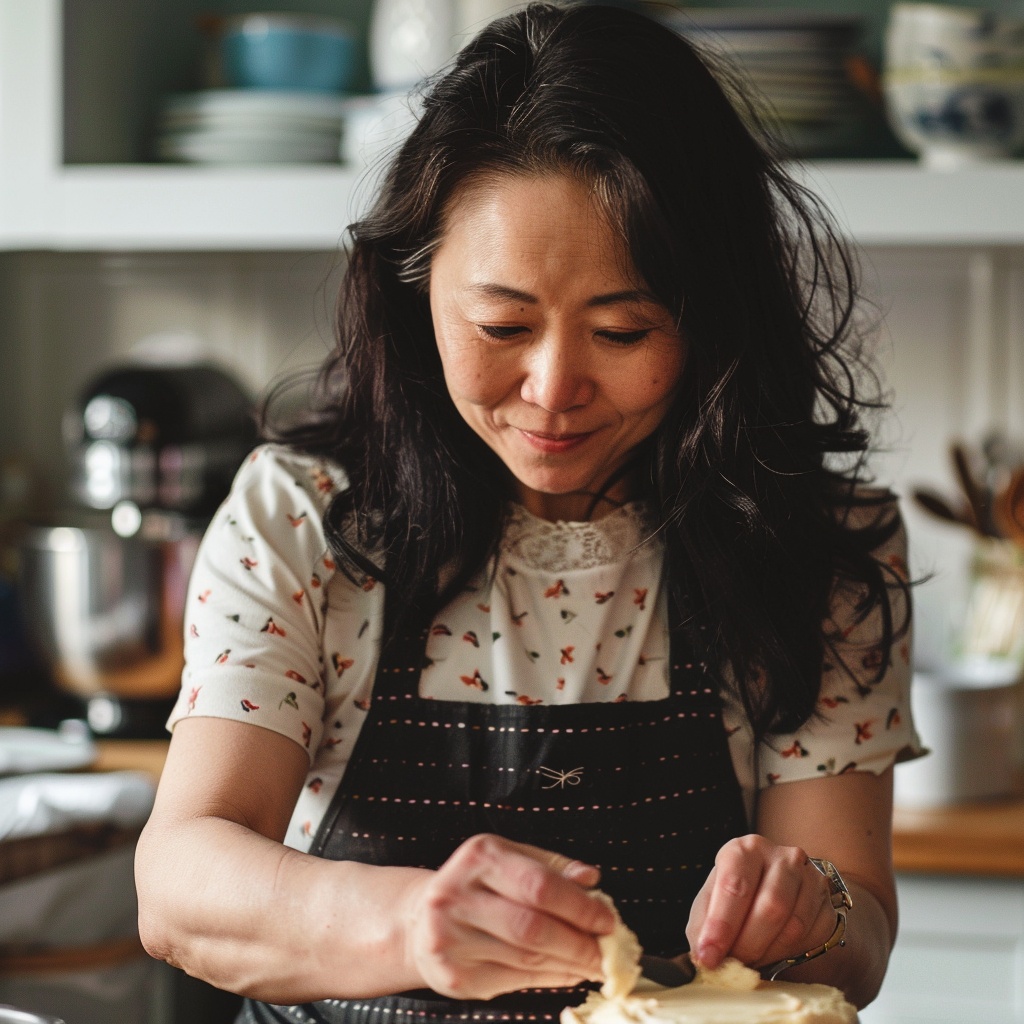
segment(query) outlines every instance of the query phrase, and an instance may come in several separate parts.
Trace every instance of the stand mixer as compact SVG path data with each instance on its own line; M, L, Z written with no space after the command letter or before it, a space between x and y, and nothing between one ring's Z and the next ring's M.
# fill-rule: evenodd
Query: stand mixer
M63 422L71 465L71 500L54 522L35 524L25 531L19 551L19 595L29 635L50 671L56 687L76 700L91 729L96 735L139 738L160 736L180 684L183 661L183 620L187 584L198 546L211 516L228 493L232 477L255 441L251 401L233 377L211 364L165 366L140 364L111 368L89 384Z

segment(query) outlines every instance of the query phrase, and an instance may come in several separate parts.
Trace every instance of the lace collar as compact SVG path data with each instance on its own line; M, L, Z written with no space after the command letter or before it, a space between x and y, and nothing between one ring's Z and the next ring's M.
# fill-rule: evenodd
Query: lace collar
M595 521L578 522L550 521L536 517L519 504L512 504L502 544L503 560L517 562L528 568L560 573L609 565L622 561L640 546L650 543L656 526L656 519L646 505L636 502L626 505Z

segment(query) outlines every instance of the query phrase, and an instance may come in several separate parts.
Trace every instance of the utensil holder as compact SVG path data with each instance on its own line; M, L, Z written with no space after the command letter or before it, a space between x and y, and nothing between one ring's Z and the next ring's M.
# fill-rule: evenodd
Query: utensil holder
M982 539L976 543L971 562L968 596L963 623L954 640L954 657L959 664L975 666L981 675L1011 682L1020 676L1024 660L1024 549L1010 541L999 539Z
M986 684L968 676L959 677L952 671L914 673L912 695L915 725L930 756L897 765L895 776L895 802L902 807L930 807L1019 796L1024 766L1024 683Z

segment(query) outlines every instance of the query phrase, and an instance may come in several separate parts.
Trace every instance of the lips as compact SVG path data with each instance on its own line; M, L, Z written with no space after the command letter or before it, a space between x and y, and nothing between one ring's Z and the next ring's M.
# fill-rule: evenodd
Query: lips
M560 453L572 450L580 446L593 435L594 431L571 433L553 433L529 431L518 427L520 434L529 445L539 451L546 453Z

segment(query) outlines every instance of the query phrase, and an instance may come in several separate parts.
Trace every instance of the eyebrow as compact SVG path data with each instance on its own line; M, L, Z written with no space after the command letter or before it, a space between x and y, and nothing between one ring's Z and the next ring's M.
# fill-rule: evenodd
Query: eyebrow
M660 304L659 300L651 293L642 289L627 289L619 291L595 296L587 300L586 307L600 307L627 302L643 302ZM492 283L473 284L469 290L489 297L534 304L539 300L529 293L506 286Z

